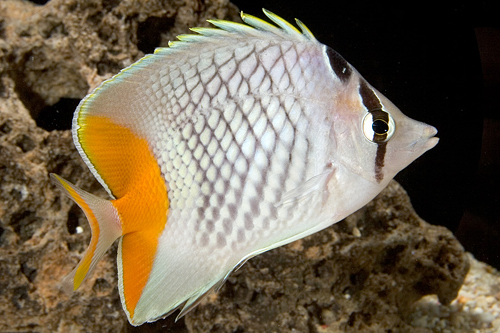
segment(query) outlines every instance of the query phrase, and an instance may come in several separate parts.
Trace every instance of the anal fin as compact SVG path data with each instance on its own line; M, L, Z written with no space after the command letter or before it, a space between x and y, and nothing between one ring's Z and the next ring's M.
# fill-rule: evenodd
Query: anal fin
M147 229L129 233L123 236L120 243L118 255L119 291L121 295L122 304L128 315L131 320L131 324L135 322L134 317L135 309L142 294L144 288L150 276L157 250L158 234L157 230L153 229Z

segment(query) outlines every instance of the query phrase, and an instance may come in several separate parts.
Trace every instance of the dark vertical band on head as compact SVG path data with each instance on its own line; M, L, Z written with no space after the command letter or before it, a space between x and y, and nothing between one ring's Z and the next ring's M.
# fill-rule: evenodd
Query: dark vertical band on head
M361 79L360 83L359 92L362 99L363 104L373 116L374 119L379 119L384 118L385 121L388 122L388 117L386 112L382 111L383 107L380 101L373 90L368 86L365 80ZM384 177L383 173L383 169L386 151L387 142L377 142L374 137L374 142L377 143L377 148L374 166L375 174L375 178L378 183L382 181Z
M382 110L382 106L379 99L378 98L374 92L367 84L365 80L361 79L360 82L359 92L363 103L370 113L371 113L377 110Z
M346 82L350 78L352 74L352 70L350 66L346 60L330 47L326 46L326 53L329 59L331 67L336 75L337 75L342 82Z
M384 161L384 160L386 152L386 148L387 142L380 142L382 143L378 143L377 148L375 162L375 178L379 184L383 179L384 177L383 173Z

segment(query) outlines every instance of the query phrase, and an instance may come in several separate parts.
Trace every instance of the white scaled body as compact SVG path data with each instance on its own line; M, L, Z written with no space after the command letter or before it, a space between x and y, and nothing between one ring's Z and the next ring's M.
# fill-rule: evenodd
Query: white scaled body
M246 25L222 21L212 21L219 29L198 28L199 35L183 35L168 48L159 49L105 83L82 101L75 115L74 132L76 145L95 176L113 197L108 215L121 229L108 238L112 240L124 234L119 250L120 294L130 322L136 325L159 318L180 307L183 315L208 291L221 285L231 271L250 257L316 232L344 218L364 205L382 190L396 173L438 142L435 128L407 118L389 101L365 81L358 72L333 50L317 41L301 22L302 33L275 15L265 12L280 28L248 15L242 15ZM105 119L138 142L147 142L147 152L157 164L153 169L155 177L136 180L129 183L161 182L167 197L151 196L151 200L166 200L165 219L158 231L133 241L125 211L120 204L121 197L135 197L141 184L126 186L118 191L110 179L107 161L103 161L91 140L104 131L92 135L88 119ZM139 262L135 275L146 276L136 284L129 282L127 255L130 251L148 252L150 263L143 268ZM139 217L144 207L126 206L126 211L135 211ZM148 229L148 221L141 221L134 231ZM153 243L144 251L140 246L151 239ZM71 196L71 185L60 180ZM105 223L96 213L97 225Z

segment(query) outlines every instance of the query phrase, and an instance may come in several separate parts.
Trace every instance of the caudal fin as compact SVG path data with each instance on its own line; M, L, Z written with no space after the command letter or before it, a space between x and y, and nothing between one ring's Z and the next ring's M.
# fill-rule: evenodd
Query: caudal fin
M122 235L122 228L119 216L111 201L103 199L82 190L60 177L54 174L50 174L51 178L58 188L59 188L75 201L84 212L90 225L92 234L90 243L81 260L75 269L67 276L63 279L62 284L63 289L69 291L75 291L90 274L100 259L117 238Z

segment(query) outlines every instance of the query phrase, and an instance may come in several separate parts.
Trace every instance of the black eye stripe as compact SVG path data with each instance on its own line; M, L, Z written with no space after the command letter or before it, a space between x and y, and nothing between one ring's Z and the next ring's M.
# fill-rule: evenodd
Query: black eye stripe
M382 143L378 143L377 148L375 162L375 178L378 183L379 183L383 180L384 176L383 171L386 149L387 142L380 142Z
M352 74L352 70L350 66L346 60L330 47L326 46L326 53L329 59L331 67L336 75L337 75L342 82L346 82L350 78Z
M372 89L368 87L368 86L366 82L367 81L361 80L359 88L359 93L362 99L362 101L365 106L368 110L369 112L373 112L377 110L382 110L382 106L380 102L380 101Z
M380 109L376 109L378 110L373 110L369 112L372 114L374 120L381 120L388 124L389 120L389 116L388 113Z
M378 98L372 89L368 87L366 81L361 80L359 88L359 93L362 99L363 104L368 110L372 115L374 120L379 119L384 121L388 124L389 118L387 112L383 111L383 108ZM385 159L387 142L385 142L387 135L385 134L381 135L377 135L374 133L373 141L377 144L377 148L374 166L375 176L376 181L379 183L384 179L383 171L384 163Z

